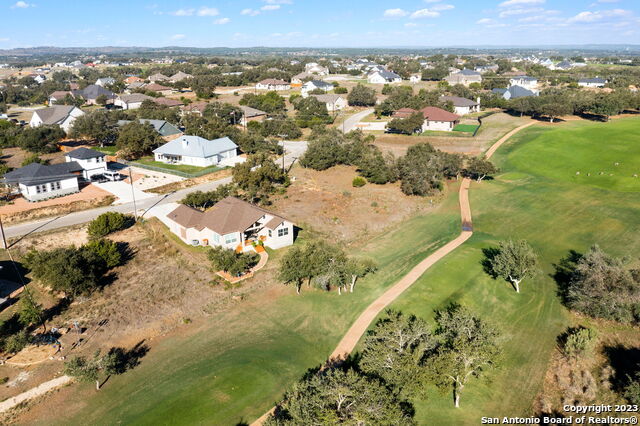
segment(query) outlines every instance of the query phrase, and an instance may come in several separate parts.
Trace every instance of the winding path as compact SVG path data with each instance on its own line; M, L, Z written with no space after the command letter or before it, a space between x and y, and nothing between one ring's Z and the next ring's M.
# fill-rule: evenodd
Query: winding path
M350 354L376 317L399 296L414 283L433 265L468 240L472 235L472 217L468 194L471 181L465 177L460 185L459 196L462 230L458 236L423 260L413 268L395 284L368 306L356 320L343 337L331 355L329 359L344 359ZM536 123L535 120L511 130L498 140L486 151L485 156L488 159L495 153L497 149L518 132ZM261 426L273 411L275 407L254 422L250 426Z

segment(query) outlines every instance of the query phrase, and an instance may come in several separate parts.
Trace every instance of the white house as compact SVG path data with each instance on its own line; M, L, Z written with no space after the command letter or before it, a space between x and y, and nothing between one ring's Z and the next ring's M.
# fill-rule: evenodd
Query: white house
M98 174L103 174L107 169L107 161L105 160L106 154L87 148L81 147L65 154L65 159L67 163L74 162L78 164L82 169L82 176L87 180L91 178L91 176Z
M303 97L307 96L309 92L316 90L321 90L325 92L325 93L333 89L335 87L330 83L319 80L312 80L303 84L301 88L301 93Z
M281 91L285 90L289 90L291 88L290 83L283 80L275 79L266 79L256 83L255 88L259 90Z
M482 77L480 73L476 71L467 69L452 71L449 76L448 76L443 79L451 85L461 84L468 87L470 84L482 82Z
M243 157L238 157L237 150L237 145L227 137L212 140L208 140L197 136L185 136L183 135L166 143L153 151L156 161L172 164L179 164L206 167L218 165L232 165L238 162L244 161Z
M94 84L102 87L105 87L116 83L116 81L114 78L110 77L105 77L103 78L98 78Z
M209 246L219 246L238 251L245 251L252 250L253 244L262 244L267 247L274 249L292 245L294 238L294 224L290 221L271 212L234 197L226 197L204 212L187 206L181 205L167 215L167 220L170 230L185 242L191 244Z
M529 90L533 90L537 88L538 84L538 80L534 77L524 76L516 76L509 79L510 86L519 86Z
M114 101L114 105L120 107L124 110L130 110L139 108L145 100L154 100L155 98L139 93L135 93L131 94L126 94L118 95L117 99Z
M55 105L58 102L62 101L68 95L72 97L73 97L73 95L71 91L54 91L49 97L48 104L51 106Z
M308 73L315 74L320 76L324 76L329 74L329 69L314 62L309 63L305 64L305 71Z
M5 182L12 188L17 188L24 198L30 201L39 201L71 194L79 191L78 178L78 173L83 169L77 162L67 162L62 164L47 165L32 163L26 166L10 172L6 173L4 177Z
M460 115L465 115L474 112L480 112L480 98L478 98L476 102L469 99L464 98L455 96L441 96L440 99L441 102L451 102L453 105L455 114Z
M431 130L438 131L452 131L453 129L459 122L460 117L457 115L437 107L427 107L420 110L424 115L423 131Z
M608 81L604 79L595 77L597 78L587 78L579 79L578 84L579 86L583 87L596 88L600 88L604 87L607 83Z
M68 134L72 125L76 118L85 114L83 111L76 107L71 105L55 105L50 107L37 110L35 110L29 123L30 127L37 127L41 125L59 125Z
M401 82L402 78L397 74L390 71L384 70L379 70L371 72L368 76L367 79L370 84L381 84Z
M321 95L309 95L315 98L322 103L325 103L328 112L334 112L339 111L347 107L348 103L346 99L336 94L325 94Z
M409 78L409 81L412 83L417 83L421 81L421 74L411 74Z

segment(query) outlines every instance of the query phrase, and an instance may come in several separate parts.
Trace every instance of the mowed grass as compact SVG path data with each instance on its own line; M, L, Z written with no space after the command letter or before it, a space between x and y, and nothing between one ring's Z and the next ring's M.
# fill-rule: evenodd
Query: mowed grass
M489 382L471 381L463 393L460 410L453 408L451 394L443 394L433 390L425 401L415 401L418 424L479 424L482 416L511 416L532 414L532 404L541 387L550 354L556 343L556 337L568 324L567 313L556 296L557 287L551 276L555 264L572 249L583 252L594 242L616 256L632 255L640 250L640 199L618 189L633 190L622 173L608 179L610 189L603 189L605 180L594 186L588 181L576 181L562 172L576 168L586 170L614 158L621 162L639 158L640 146L630 135L640 124L640 119L603 123L569 123L551 127L534 126L517 135L511 143L500 148L494 159L503 172L494 180L472 185L471 202L474 218L474 236L464 245L432 268L393 304L393 308L433 320L433 312L453 302L462 303L501 329L504 355L500 368L488 375ZM525 281L519 295L505 281L492 279L482 271L482 248L494 246L500 239L521 238L528 240L540 255L541 271L536 277ZM608 153L601 148L604 143L616 151Z
M325 361L348 328L365 307L418 262L458 234L460 225L457 196L457 185L453 185L446 200L435 212L411 219L398 228L371 240L365 247L354 249L353 254L375 258L380 268L377 274L359 281L354 294L340 295L302 288L302 295L296 296L293 288L286 288L284 292L264 290L233 306L230 311L215 314L196 332L168 338L155 345L137 368L123 375L112 377L100 392L95 392L90 385L77 385L66 404L76 409L56 412L56 424L148 424L195 424L232 425L242 421L251 422L273 406L287 388L309 369ZM283 252L279 249L269 261L274 266ZM39 424L51 424L53 419L49 416ZM273 281L272 286L283 286Z

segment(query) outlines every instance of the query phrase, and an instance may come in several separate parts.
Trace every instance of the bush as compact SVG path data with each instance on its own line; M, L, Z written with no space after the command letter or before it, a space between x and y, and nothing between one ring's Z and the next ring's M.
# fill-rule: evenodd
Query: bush
M85 247L99 257L104 263L106 270L120 265L122 259L122 255L118 247L117 243L107 239L97 239L89 242Z
M239 276L245 274L254 266L259 262L259 255L255 253L237 253L233 250L220 247L214 247L209 250L208 257L211 262L213 267L217 270L221 270L226 272L233 276Z
M362 187L366 184L366 180L364 178L357 176L359 177L355 177L352 181L352 186L357 188Z
M334 93L337 94L347 94L348 92L347 88L343 87L335 87L334 89Z
M5 339L2 345L5 352L16 353L20 351L29 344L31 343L31 337L26 330L22 330L14 334Z
M124 229L132 224L132 217L118 212L105 212L89 223L88 229L88 233L91 238L101 238L111 233Z
M631 404L640 405L640 372L636 372L634 376L635 377L627 376L628 383L624 389L624 396Z
M563 348L562 349L565 356L571 359L578 359L589 353L593 348L597 340L597 334L594 329L580 327L569 329L564 340Z

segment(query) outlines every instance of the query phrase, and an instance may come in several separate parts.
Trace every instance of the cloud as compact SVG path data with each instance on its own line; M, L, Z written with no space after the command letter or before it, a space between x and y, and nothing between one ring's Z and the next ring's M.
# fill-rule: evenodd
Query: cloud
M272 11L280 9L282 7L278 4L268 4L261 7L260 10L265 11Z
M260 12L260 11L249 8L246 8L241 11L241 15L255 16L261 13Z
M265 3L272 5L293 4L293 1L291 0L264 0Z
M545 10L542 8L518 8L514 9L510 9L503 11L499 14L499 17L503 18L505 17L517 15L523 15L543 12Z
M10 38L6 37L2 37L1 39L0 37L0 42L5 42L10 41Z
M27 8L36 6L34 4L30 4L24 1L18 1L10 8Z
M171 38L171 40L181 40L187 37L183 34L175 34L169 38Z
M426 4L427 3L437 3L441 1L442 0L424 0Z
M228 23L231 21L230 18L224 17L225 18L221 18L216 20L215 19L213 23L217 25L223 25Z
M600 21L606 18L612 18L628 16L632 13L631 12L623 9L615 9L611 10L590 12L592 11L584 11L579 13L573 17L567 20L568 23L590 23Z
M430 18L435 18L441 16L439 12L428 9L424 8L426 9L421 9L416 11L409 16L413 19Z
M407 16L410 13L400 8L396 8L394 9L388 9L384 11L383 16L389 18L395 18Z
M197 15L200 16L215 16L219 15L219 10L216 8L203 7L198 10Z
M431 9L431 10L436 11L441 11L450 10L456 8L452 5L448 4L435 4Z
M544 4L546 0L508 0L503 2L498 6L503 7L507 7L516 6L527 5Z
M191 8L192 9L179 9L173 12L170 12L171 15L178 16L191 16L195 13L195 9Z
M413 22L409 22L404 24L405 27L410 28L416 27L419 25Z
M488 18L483 18L477 21L476 20L476 24L485 25L492 24L496 22L495 20Z

